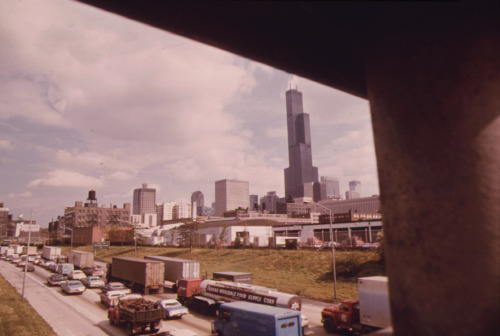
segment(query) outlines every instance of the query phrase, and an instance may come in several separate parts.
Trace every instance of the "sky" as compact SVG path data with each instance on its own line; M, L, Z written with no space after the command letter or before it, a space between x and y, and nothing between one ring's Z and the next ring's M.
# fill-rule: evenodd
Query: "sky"
M15 218L21 214L27 219L31 216L42 228L77 201L86 201L89 190L95 190L99 205L122 207L124 203L132 203L133 190L145 183L157 190L156 202L188 202L192 192L199 190L204 193L206 206L215 201L215 181L232 178L249 181L250 193L263 196L270 190L284 198L284 168L288 167L285 94L290 85L303 93L304 111L310 115L313 163L319 170L319 175L339 178L341 194L348 190L348 181L360 180L362 197L379 194L371 120L367 101L305 79L197 42L69 0L30 0L16 1L0 0L0 200Z

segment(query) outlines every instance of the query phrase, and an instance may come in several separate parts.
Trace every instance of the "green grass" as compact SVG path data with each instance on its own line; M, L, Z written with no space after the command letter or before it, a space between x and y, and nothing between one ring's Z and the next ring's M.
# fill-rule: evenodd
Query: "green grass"
M137 246L137 256L141 258L146 255L158 255L196 260L200 261L200 273L210 279L213 272L226 271L248 272L253 274L254 284L276 289L283 292L291 293L318 300L333 302L334 290L332 268L332 256L330 251L294 250L225 249L193 249L191 253L188 248L168 248ZM337 301L358 297L357 286L358 277L378 275L385 275L385 270L378 253L374 251L336 251L335 255L336 267L336 283ZM112 246L110 250L98 251L97 256L101 261L111 262L113 256L134 256L134 246ZM76 249L90 251L92 246L83 246ZM63 248L63 253L70 249Z
M26 300L21 300L21 295L0 275L0 335L33 336L57 336L51 328L38 314L30 305Z

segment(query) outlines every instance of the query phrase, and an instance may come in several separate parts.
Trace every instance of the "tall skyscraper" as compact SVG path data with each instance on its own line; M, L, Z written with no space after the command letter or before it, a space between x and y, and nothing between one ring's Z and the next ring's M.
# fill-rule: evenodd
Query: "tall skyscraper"
M196 191L192 193L191 198L191 203L196 202L196 205L199 207L204 207L204 194L200 191Z
M339 199L341 198L339 182L337 178L322 176L320 180L321 183L325 185L326 193L326 198L329 199Z
M156 214L156 190L152 188L148 188L146 183L142 183L142 188L134 189L133 200L133 215L152 214Z
M359 181L350 181L349 184L349 191L346 192L346 199L353 199L360 198L361 196L361 182Z
M215 216L222 216L224 211L234 210L240 207L244 209L249 208L249 182L247 181L234 180L224 179L225 180L215 181Z
M309 115L303 111L303 106L302 93L296 89L289 89L286 93L287 128L288 136L289 167L284 170L285 178L285 198L314 197L309 190L313 190L309 187L304 188L304 185L318 182L318 168L312 166L312 154Z
M191 198L191 202L192 210L196 212L195 213L196 215L201 216L203 212L204 204L204 194L200 191L196 191L192 193Z

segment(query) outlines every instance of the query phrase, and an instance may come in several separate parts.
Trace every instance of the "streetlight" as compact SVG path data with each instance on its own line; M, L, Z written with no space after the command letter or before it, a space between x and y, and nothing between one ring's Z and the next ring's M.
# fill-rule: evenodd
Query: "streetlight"
M29 227L28 240L26 258L26 262L24 270L23 280L22 291L22 295L21 299L23 300L24 299L25 285L26 276L28 263L29 263L29 258L30 252L29 250L31 237L32 221L32 214L33 210L31 210L29 223Z
M335 301L337 299L336 288L336 278L335 257L335 252L333 238L333 229L332 227L333 225L332 210L328 208L327 207L315 202L313 202L313 204L322 208L328 211L329 215L329 221L330 225L329 227L330 241L332 253L332 263L333 275L334 293L334 297Z

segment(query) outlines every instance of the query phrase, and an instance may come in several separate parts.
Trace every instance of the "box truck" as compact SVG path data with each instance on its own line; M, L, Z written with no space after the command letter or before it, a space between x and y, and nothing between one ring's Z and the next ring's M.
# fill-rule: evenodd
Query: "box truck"
M334 333L340 329L348 330L367 334L375 330L391 326L391 321L388 291L388 282L387 277L378 277L366 277L358 279L358 284L359 300L352 299L350 300L344 300L341 304L325 308L321 311L323 325L325 330L330 333Z
M73 250L68 252L68 262L74 265L77 269L81 269L85 267L92 266L93 266L94 260L94 255L92 252Z
M46 260L50 260L54 261L58 258L57 257L61 255L61 248L59 247L48 246L44 246L42 250L42 258Z

